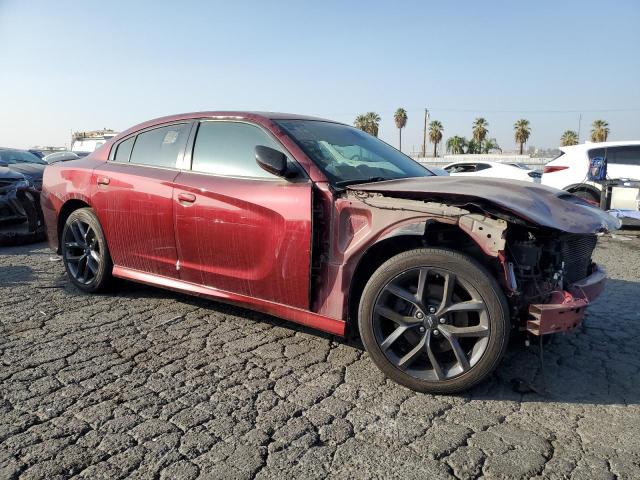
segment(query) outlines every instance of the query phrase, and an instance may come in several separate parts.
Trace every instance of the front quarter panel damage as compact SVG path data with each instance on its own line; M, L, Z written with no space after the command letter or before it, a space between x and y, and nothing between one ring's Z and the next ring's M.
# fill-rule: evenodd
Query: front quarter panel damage
M505 247L505 233L508 223L504 220L443 203L394 198L375 193L349 191L334 200L333 217L330 223L331 232L322 276L324 280L319 288L316 306L318 313L335 318L348 319L348 299L353 276L359 262L368 249L379 242L400 235L412 235L419 239L423 239L426 231L433 222L457 227L469 237L484 254L499 261L499 256Z

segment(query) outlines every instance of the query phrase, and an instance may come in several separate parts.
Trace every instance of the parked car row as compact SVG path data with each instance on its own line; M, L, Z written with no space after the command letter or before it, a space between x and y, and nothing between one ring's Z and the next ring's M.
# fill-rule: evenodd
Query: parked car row
M529 182L540 183L541 173L537 171L530 169L524 165L518 164L493 162L491 161L459 161L448 164L443 169L453 176L474 176L506 179L517 180Z
M0 243L6 243L13 240L18 236L34 239L43 238L44 226L40 204L40 192L42 188L43 173L47 163L36 155L28 151L8 148L0 148Z
M599 204L601 189L601 184L588 180L589 161L598 157L606 160L608 178L640 180L640 142L629 142L614 142L588 143L564 147L560 147L561 152L559 156L545 165L542 177L542 184L570 192L590 202ZM617 188L612 192L611 209L619 209L640 210L640 193L639 189Z

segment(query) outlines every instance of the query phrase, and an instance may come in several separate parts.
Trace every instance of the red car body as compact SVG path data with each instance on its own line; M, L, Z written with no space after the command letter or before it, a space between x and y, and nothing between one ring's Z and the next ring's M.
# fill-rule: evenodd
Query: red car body
M564 235L592 235L597 231L615 228L615 219L582 204L565 200L559 192L539 185L513 186L496 180L444 177L395 180L352 186L337 193L321 170L275 120L306 117L246 112L203 112L167 117L147 122L127 130L85 158L46 167L42 202L50 247L60 251L60 237L66 217L77 208L91 206L100 222L113 260L113 276L241 305L338 335L343 335L367 276L392 252L397 252L400 244L432 235L431 242L465 239L490 266L508 295L512 285L505 250L507 224L528 224ZM201 119L222 119L252 123L270 133L306 173L306 180L297 182L261 180L211 175L189 170L195 125ZM160 168L109 161L113 146L132 132L180 121L191 122L190 140L176 168ZM562 297L543 305L517 304L522 328L541 333L570 329L580 322L586 304L602 290L605 274L592 264L588 275L567 286ZM487 213L480 214L456 205L477 204Z

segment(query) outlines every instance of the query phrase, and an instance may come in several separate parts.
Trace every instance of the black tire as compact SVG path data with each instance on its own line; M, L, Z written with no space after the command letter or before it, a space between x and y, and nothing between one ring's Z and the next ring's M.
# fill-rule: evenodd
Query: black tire
M102 291L108 287L112 278L112 262L106 240L100 224L95 214L91 208L82 208L72 212L67 219L62 232L61 245L64 266L70 280L80 290L91 293ZM82 236L83 228L87 233Z
M367 351L376 365L392 380L413 390L427 393L450 394L466 390L485 379L498 365L506 350L510 334L509 310L504 294L491 274L475 260L458 252L437 248L421 248L400 253L387 261L377 269L366 284L360 301L358 322L361 339ZM439 287L442 291L442 313L430 314L403 312L399 318L417 323L418 331L411 322L412 337L416 338L422 335L431 338L421 342L428 347L422 352L406 338L409 331L403 323L404 333L396 336L399 325L380 343L381 322L388 314L379 314L380 298L390 298L396 304L405 302L411 308L410 302L393 292L389 297L390 288L397 289L394 284L417 270L420 279L425 271L422 291L417 285L415 295L424 299L422 309L430 302L429 313L435 310L433 300L424 298ZM454 325L458 314L465 314L469 320L472 315L482 316L482 325L472 325L468 319L462 328L469 332L472 328L481 329L483 338L479 340L467 351L469 356L465 363L458 361L461 373L455 375L456 367L440 368L440 362L436 357L435 364L431 360L435 352L440 356L448 341L451 348L446 354L460 360L459 351L466 358L463 342L474 341L469 338L477 335L462 335L460 327ZM430 366L437 379L427 377L429 370L425 368L425 373L410 374L398 366L415 350L419 351L417 359ZM385 351L392 349L388 341L393 336L394 348L398 342L407 343L402 354L411 349L408 354L403 356L397 364L392 362L381 346L387 344ZM458 311L453 305L464 305L478 304L482 310L476 313ZM470 301L463 298L465 289L473 291ZM446 295L448 282L451 276L453 284L450 295ZM445 298L455 296L460 300L445 302ZM451 340L451 330L457 331L455 339ZM442 278L442 286L437 286L438 278ZM483 343L481 349L475 349L479 342ZM386 306L382 306L385 312L391 311ZM440 320L439 315L451 316ZM439 338L434 332L441 329ZM444 321L444 325L432 325ZM399 289L406 294L407 290Z

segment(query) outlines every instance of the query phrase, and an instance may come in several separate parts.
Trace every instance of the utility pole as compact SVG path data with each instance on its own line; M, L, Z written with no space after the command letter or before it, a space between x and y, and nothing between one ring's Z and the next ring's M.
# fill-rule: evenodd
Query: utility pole
M428 109L425 108L424 126L423 133L423 138L422 157L426 159L426 153L427 133L427 125L429 116Z
M580 143L580 138L581 124L582 114L580 113L579 115L578 130L577 134L578 138L578 143Z

